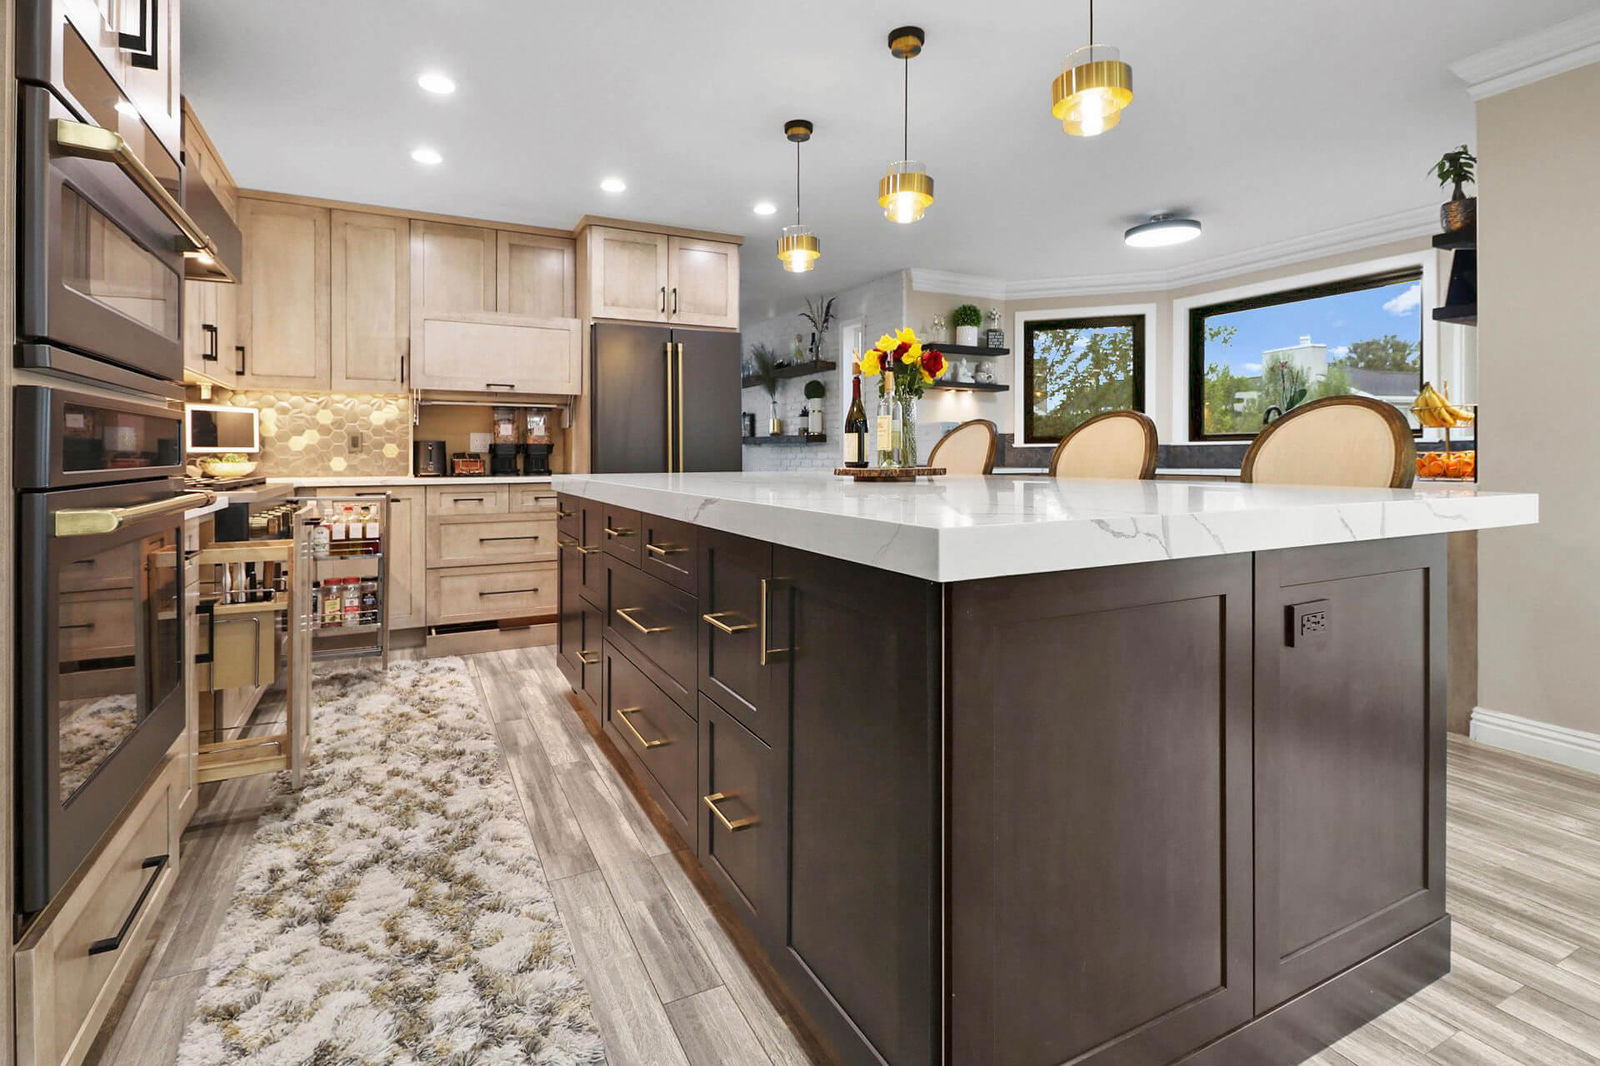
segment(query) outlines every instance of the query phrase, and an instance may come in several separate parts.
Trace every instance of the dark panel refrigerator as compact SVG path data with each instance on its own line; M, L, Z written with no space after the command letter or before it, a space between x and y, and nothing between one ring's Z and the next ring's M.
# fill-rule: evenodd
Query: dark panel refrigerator
M591 327L591 471L597 473L736 471L742 468L740 421L740 341L737 333L638 325L596 324Z

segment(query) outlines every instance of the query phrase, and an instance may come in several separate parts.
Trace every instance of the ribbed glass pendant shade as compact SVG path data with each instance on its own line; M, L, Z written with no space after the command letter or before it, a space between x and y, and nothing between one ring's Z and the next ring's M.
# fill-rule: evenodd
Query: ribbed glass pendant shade
M783 265L784 271L797 273L811 271L820 256L820 241L808 227L797 225L785 226L777 244L777 255Z
M884 211L885 218L895 223L906 224L913 223L923 218L927 208L934 202L934 182L923 163L910 160L901 160L890 164L886 174L880 181L878 202Z
M1113 128L1120 122L1122 111L1134 101L1131 66L1121 61L1119 49L1111 46L1090 44L1076 50L1068 56L1061 73L1052 85L1052 115L1061 121L1065 132L1078 136L1094 136Z

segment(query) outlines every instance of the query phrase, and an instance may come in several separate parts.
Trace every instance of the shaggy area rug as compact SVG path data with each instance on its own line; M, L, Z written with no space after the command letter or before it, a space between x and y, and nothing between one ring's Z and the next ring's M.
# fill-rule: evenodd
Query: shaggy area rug
M392 663L388 671L339 664L319 671L315 684L314 740L303 789L295 794L281 777L247 853L233 900L211 956L211 969L180 1047L178 1066L554 1066L602 1062L605 1057L590 1006L515 793L464 662L457 657Z

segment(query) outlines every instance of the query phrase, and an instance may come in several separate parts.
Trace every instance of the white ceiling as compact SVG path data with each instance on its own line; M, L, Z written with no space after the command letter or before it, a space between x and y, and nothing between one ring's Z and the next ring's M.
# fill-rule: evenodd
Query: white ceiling
M744 234L746 315L763 316L791 296L835 290L905 266L1019 280L1184 268L1438 202L1427 167L1444 150L1473 138L1473 106L1447 63L1594 7L1591 0L1098 0L1096 34L1134 66L1136 99L1119 128L1097 139L1068 138L1049 114L1049 88L1065 54L1087 37L1083 0L933 0L893 6L834 0L797 3L490 0L192 0L183 6L184 88L243 186L565 228L589 212ZM886 31L906 21L924 26L929 42L911 72L911 153L935 175L937 201L920 224L887 224L875 203L877 178L899 153L901 69L885 48ZM793 212L793 149L781 132L788 117L812 118L818 131L804 150L805 220L823 240L823 261L812 275L782 274L771 244ZM1193 213L1206 224L1203 239L1178 249L1126 249L1120 231L1159 210ZM453 97L430 97L414 85L422 69L444 70L460 83ZM421 143L443 152L443 166L424 168L408 156ZM599 179L614 173L629 183L620 196L600 192ZM760 198L779 203L774 217L751 213Z

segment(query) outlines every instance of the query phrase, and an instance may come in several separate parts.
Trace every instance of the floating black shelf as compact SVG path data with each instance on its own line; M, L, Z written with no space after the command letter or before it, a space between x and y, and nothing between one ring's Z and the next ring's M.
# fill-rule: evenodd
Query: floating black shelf
M936 389L952 391L997 392L1009 391L1010 386L1002 384L991 383L935 381L930 387Z
M1436 321L1462 325L1477 326L1477 304L1473 304L1449 305L1433 309L1432 316Z
M1463 229L1434 235L1432 239L1433 248L1444 250L1470 250L1476 248L1476 231L1475 226L1469 226Z
M798 445L821 444L827 443L827 434L809 435L804 434L796 435L790 435L786 434L749 437L742 438L742 443L749 445Z
M946 355L963 356L1005 356L1010 354L1010 348L994 348L933 342L923 344L925 348L932 348Z
M788 379L812 376L837 370L838 366L837 362L824 360L791 365L776 370L776 377L780 379ZM760 380L753 375L743 375L742 380L742 387L754 387L760 385Z

